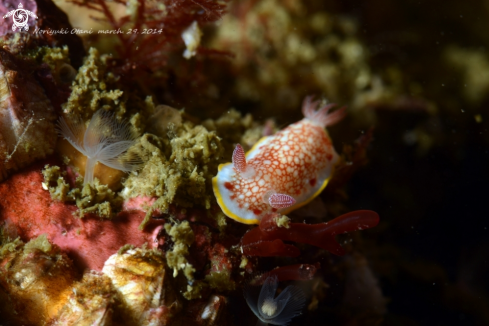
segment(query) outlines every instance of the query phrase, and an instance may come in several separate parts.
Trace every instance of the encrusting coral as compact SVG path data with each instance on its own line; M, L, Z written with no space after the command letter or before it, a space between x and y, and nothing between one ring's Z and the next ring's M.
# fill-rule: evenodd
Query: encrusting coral
M41 163L16 174L4 182L0 184L0 220L9 223L11 229L15 230L15 234L22 239L32 239L44 233L53 244L58 246L72 258L77 268L81 271L85 269L101 271L105 261L125 244L140 246L146 243L154 244L153 230L165 222L162 220L152 220L143 231L139 231L138 227L146 214L140 210L127 209L114 215L111 220L103 219L93 214L88 214L82 219L75 217L79 208L69 201L65 203L52 199L50 192L42 188L42 183L45 182L41 170L45 166ZM92 204L97 208L96 201Z

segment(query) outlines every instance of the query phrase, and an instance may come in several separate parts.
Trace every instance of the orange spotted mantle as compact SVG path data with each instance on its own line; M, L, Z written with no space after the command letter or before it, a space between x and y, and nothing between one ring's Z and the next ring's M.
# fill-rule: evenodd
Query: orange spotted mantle
M267 214L273 212L285 214L306 204L316 197L326 186L331 177L334 167L338 160L338 155L333 146L325 127L334 123L342 118L344 114L344 109L338 110L329 115L327 111L335 105L328 105L316 111L318 102L312 102L312 97L307 97L304 102L303 109L305 119L291 125L272 136L262 138L246 155L246 163L247 169L244 173L232 163L220 164L217 176L213 178L213 189L218 202L221 208L227 216L243 223L250 224L257 224ZM292 206L281 208L275 208L266 200L272 193L283 194L293 197L295 201Z

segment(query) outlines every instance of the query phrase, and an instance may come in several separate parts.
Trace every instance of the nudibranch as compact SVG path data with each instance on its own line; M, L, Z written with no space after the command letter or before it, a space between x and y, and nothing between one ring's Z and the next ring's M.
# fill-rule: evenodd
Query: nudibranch
M342 119L345 113L345 107L330 113L335 104L330 104L316 110L319 105L319 101L313 101L311 97L306 97L303 103L302 111L304 115L304 119L291 125L272 136L264 137L245 155L243 148L238 144L233 152L232 163L220 164L217 176L213 178L213 190L219 204L224 213L229 217L245 224L258 224L265 215L271 213L285 214L306 204L319 195L328 183L339 158L335 150L325 127L329 126Z

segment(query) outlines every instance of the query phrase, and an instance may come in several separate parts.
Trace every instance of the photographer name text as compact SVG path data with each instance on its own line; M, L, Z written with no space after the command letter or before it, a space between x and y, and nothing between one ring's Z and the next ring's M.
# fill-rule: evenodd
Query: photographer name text
M115 34L113 35L122 34L160 34L164 31L161 29L140 29L142 30L135 29L121 30L120 28L116 29L103 29L99 30L87 29L72 28L72 29L67 28L63 28L58 30L48 29L41 29L37 28L34 30L34 34L45 34L49 35L62 34L89 34L87 35L96 34L104 34L108 35Z

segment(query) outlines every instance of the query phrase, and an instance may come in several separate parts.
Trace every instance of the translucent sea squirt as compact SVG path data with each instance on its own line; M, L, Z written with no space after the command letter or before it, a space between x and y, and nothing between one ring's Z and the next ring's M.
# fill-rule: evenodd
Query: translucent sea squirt
M258 325L264 325L268 324L277 325L287 325L293 317L298 316L305 304L305 298L303 293L298 287L292 286L286 287L275 299L275 295L278 284L278 279L276 275L268 276L264 282L257 301L252 296L250 293L250 287L245 288L244 295L248 305L253 312L259 319Z

